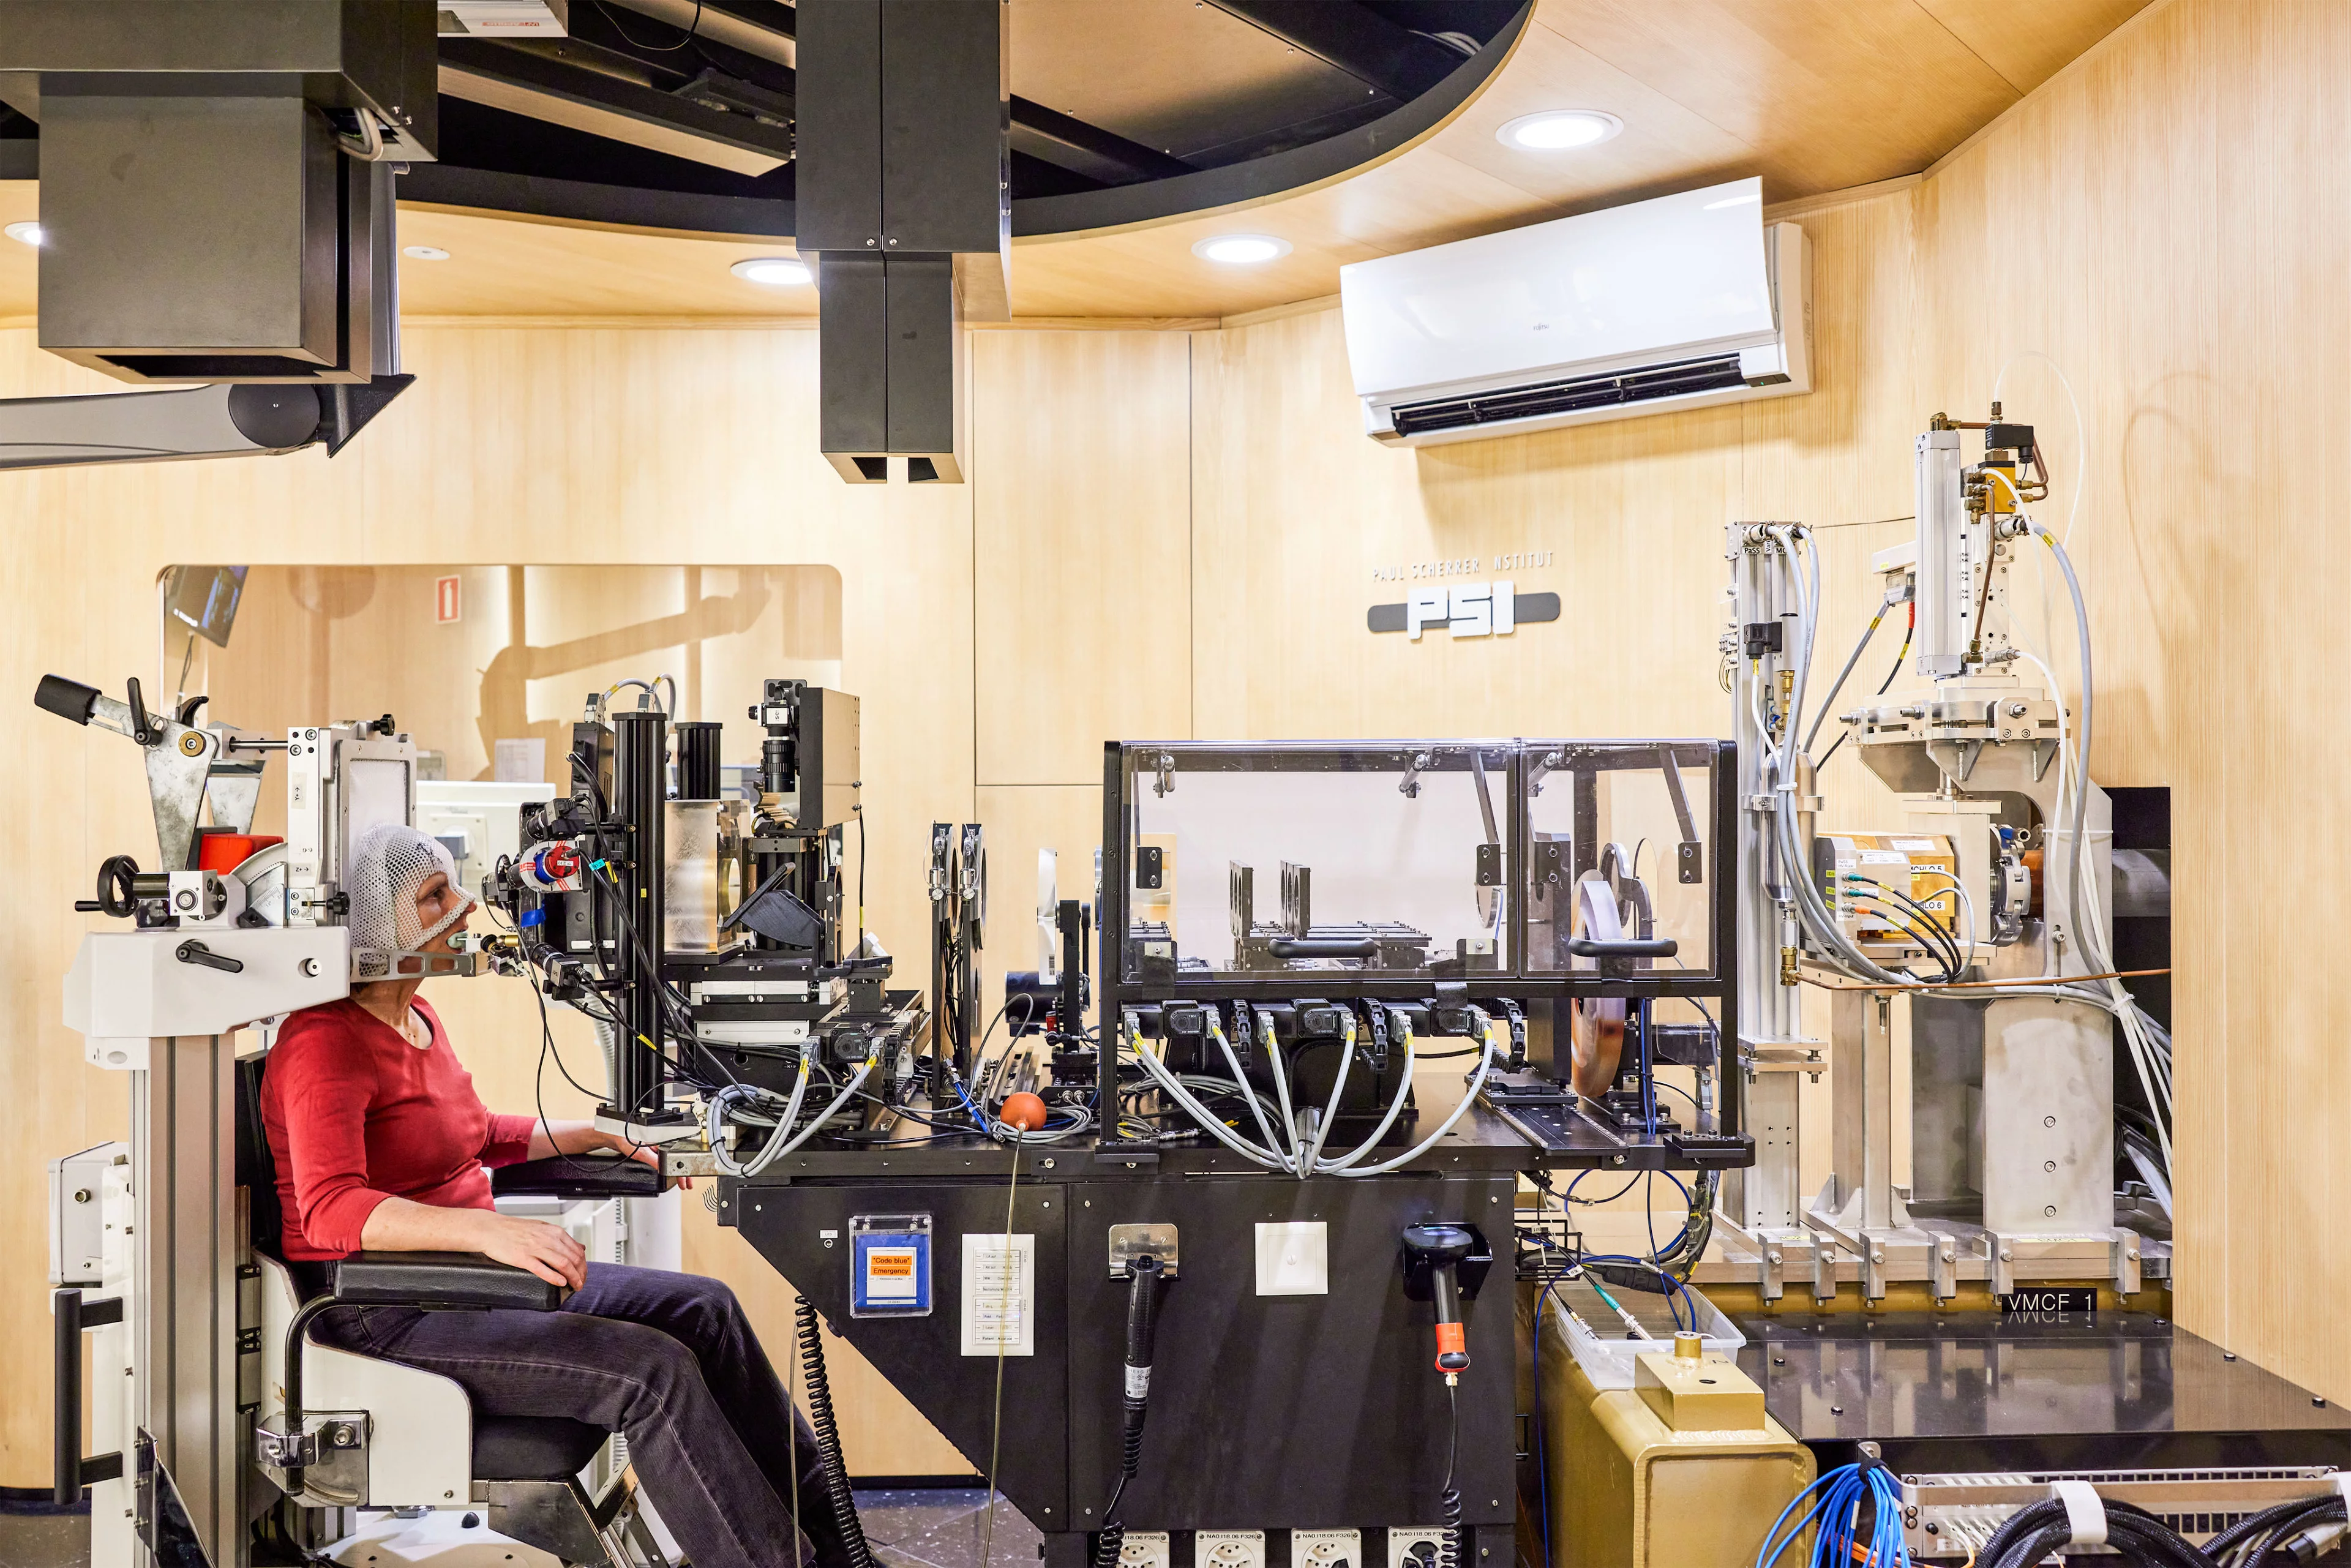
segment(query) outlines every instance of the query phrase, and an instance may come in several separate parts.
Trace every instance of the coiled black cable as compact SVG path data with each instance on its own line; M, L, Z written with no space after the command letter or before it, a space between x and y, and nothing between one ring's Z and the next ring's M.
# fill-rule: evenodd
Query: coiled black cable
M874 1558L864 1537L840 1447L838 1430L830 1396L819 1316L813 1303L803 1295L796 1305L795 1326L809 1396L810 1416L821 1461L825 1492L852 1568L876 1568Z
M1978 1568L2031 1568L2073 1541L2071 1518L2064 1500L2053 1498L2020 1509L1995 1531L1977 1555ZM2184 1540L2155 1515L2126 1502L2105 1500L2108 1542L2126 1561L2153 1564L2157 1568L2215 1568L2213 1556Z
M1462 1568L1464 1509L1461 1494L1456 1483L1458 1434L1458 1382L1450 1376L1447 1380L1450 1420L1447 1466L1439 1500L1439 1510L1442 1527L1438 1556L1438 1568Z
M2290 1547L2294 1537L2317 1528L2346 1522L2346 1504L2339 1494L2298 1500L2277 1505L2252 1515L2211 1538L2203 1550L2216 1563L2223 1562L2246 1542L2258 1541L2257 1546L2242 1553L2241 1561L2247 1565L2262 1563L2280 1547Z

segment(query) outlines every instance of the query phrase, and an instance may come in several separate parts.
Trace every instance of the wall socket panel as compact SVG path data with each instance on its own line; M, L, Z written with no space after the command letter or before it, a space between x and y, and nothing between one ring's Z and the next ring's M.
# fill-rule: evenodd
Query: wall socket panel
M1441 1527L1391 1527L1386 1531L1388 1548L1388 1568L1434 1568L1439 1560L1444 1532Z
M1194 1568L1266 1568L1265 1532L1260 1530L1199 1530L1195 1534Z
M1171 1568L1171 1547L1169 1532L1131 1531L1124 1533L1119 1561L1119 1568Z
M1290 1568L1365 1568L1362 1550L1362 1531L1352 1530L1293 1530L1290 1533Z

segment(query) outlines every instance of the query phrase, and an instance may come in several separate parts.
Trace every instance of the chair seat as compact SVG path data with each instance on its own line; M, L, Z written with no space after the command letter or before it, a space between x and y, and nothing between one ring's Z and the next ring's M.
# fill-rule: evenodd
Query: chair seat
M486 1416L476 1414L473 1435L472 1469L475 1479L483 1480L552 1480L569 1478L582 1469L611 1434L605 1427L560 1416Z

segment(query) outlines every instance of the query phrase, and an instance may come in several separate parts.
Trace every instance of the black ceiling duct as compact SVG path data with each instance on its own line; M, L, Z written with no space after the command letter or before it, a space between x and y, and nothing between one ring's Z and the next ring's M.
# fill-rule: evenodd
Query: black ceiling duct
M798 60L798 249L816 264L820 302L820 447L846 481L883 482L895 471L914 482L960 482L965 477L959 321L1008 319L1008 47L1000 0L801 0L796 17Z

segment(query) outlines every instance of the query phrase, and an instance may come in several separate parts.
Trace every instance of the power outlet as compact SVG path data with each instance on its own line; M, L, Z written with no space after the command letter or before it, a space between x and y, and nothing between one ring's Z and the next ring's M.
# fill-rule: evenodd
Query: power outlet
M1362 1532L1358 1530L1294 1530L1291 1533L1291 1568L1365 1568L1362 1553Z
M1388 1568L1437 1568L1442 1549L1443 1531L1441 1527L1392 1527L1387 1530Z
M1129 1531L1123 1535L1118 1568L1170 1568L1172 1559L1169 1532Z
M1195 1535L1195 1568L1266 1568L1265 1536L1262 1530L1200 1530Z

